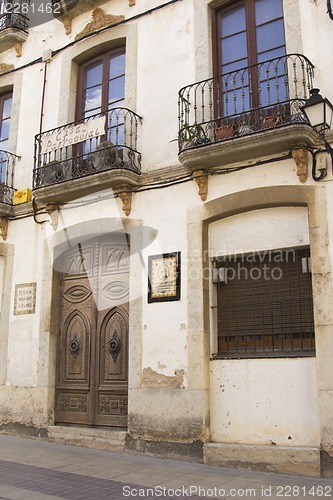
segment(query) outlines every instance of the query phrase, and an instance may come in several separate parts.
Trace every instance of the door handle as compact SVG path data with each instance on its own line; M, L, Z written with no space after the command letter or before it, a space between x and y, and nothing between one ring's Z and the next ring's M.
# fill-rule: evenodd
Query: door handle
M120 352L121 348L121 340L118 335L116 330L115 330L112 337L111 338L108 343L108 348L114 362L116 362L116 360Z

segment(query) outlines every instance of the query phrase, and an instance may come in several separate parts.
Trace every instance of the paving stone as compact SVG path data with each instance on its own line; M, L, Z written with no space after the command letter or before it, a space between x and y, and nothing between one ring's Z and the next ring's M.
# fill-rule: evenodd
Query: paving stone
M330 488L333 498L333 479L305 478L299 476L256 471L208 466L203 464L183 462L169 459L162 459L134 454L96 450L79 447L55 444L42 440L0 435L0 499L15 500L101 500L105 499L116 500L125 500L132 497L127 492L134 491L149 491L148 500L165 498L170 499L212 500L216 498L223 498L228 500L246 498L244 494L239 496L230 495L231 488L240 490L253 489L255 496L251 495L251 500L268 499L277 498L277 487L286 485L304 487L304 496L298 496L297 500L319 498L308 494L312 485ZM201 495L194 489L191 497L176 489L191 486L201 486ZM163 495L153 486L168 487L169 496ZM269 497L262 494L262 489L270 488L271 493ZM217 493L225 492L225 496L219 494L213 497L211 493L217 487ZM209 492L209 496L203 496L205 491Z

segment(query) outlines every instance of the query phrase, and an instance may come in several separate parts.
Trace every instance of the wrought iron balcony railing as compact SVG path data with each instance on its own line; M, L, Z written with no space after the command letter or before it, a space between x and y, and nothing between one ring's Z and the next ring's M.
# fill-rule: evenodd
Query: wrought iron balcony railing
M231 72L186 86L179 91L179 128L178 139L180 152L189 148L193 148L270 129L307 121L300 108L309 96L309 92L312 87L314 65L304 56L299 54L290 54Z
M13 184L15 162L18 157L8 151L0 150L0 203L4 203L12 206L14 190Z
M25 15L20 12L20 3L11 4L9 1L7 4L0 3L0 32L8 28L14 28L23 31L27 33L28 31L28 19ZM5 4L5 11L1 8Z
M138 128L142 118L128 108L111 108L108 112L97 114L83 120L71 123L37 135L35 139L35 163L33 183L34 189L92 175L104 171L119 169L126 169L138 174L141 174L141 155L137 150Z

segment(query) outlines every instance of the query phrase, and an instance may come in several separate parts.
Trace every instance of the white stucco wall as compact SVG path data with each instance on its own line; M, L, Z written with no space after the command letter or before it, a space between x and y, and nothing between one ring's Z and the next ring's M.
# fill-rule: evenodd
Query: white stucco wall
M212 256L234 255L234 254L251 252L264 250L283 249L290 247L300 246L309 244L309 235L306 208L300 207L285 207L281 208L271 208L253 211L233 216L210 224L209 232L210 240L209 247Z

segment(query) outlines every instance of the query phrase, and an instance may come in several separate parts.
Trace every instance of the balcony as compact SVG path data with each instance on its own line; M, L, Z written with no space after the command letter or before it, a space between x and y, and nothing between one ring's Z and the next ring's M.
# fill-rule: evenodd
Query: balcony
M3 52L15 46L20 47L26 39L28 35L28 19L21 11L21 2L19 1L11 3L10 1L0 0L0 52ZM20 54L21 48L17 48ZM26 1L25 5L27 5Z
M142 118L128 108L111 108L107 113L99 113L83 120L68 124L37 135L35 139L35 163L33 179L34 198L41 203L62 203L99 190L109 188L117 189L125 187L130 188L138 184L141 168L141 154L137 151L138 129Z
M313 144L315 136L300 108L309 96L309 92L313 85L313 76L314 66L305 56L298 54L290 54L202 81L183 87L179 93L179 130L178 137L180 162L191 169L219 166L242 161L246 161L272 154L281 154L297 144Z
M8 151L0 150L0 216L10 215L12 211L14 189L13 185L14 171L15 162L18 157Z

